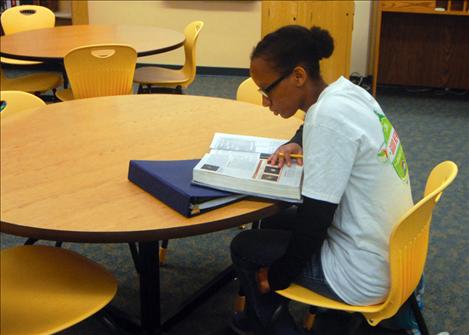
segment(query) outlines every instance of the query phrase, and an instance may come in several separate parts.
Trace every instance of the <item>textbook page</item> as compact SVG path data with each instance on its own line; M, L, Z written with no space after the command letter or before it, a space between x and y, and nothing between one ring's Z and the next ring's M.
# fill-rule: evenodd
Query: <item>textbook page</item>
M206 154L196 168L198 168L216 173L238 178L274 182L281 185L295 186L302 175L302 167L294 163L289 167L285 165L281 168L277 166L268 164L266 159L260 153L232 152L221 150L213 150Z
M288 142L288 140L274 139L262 137L247 136L241 135L237 135L222 133L215 133L214 137L210 146L210 149L244 152L261 153L270 155L280 146Z
M241 152L220 150L211 150L210 153L206 154L196 166L193 172L193 182L200 185L209 186L223 190L252 195L294 202L301 202L301 187L303 167L294 163L289 168L286 164L281 168L267 163L268 156L258 153Z

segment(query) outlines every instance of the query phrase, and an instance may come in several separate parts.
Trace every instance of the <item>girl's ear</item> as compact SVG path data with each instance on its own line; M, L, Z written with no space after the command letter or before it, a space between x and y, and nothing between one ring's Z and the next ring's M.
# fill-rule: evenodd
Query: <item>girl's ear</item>
M299 87L303 86L307 79L307 75L308 76L306 71L302 66L298 66L294 68L293 72L296 85Z

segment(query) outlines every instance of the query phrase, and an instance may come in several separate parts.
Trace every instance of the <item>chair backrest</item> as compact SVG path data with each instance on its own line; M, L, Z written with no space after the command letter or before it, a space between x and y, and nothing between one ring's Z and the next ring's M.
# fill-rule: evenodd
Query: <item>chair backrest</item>
M8 117L8 118L24 110L42 106L46 103L38 97L32 94L26 92L20 91L0 91L0 100L5 104L3 108L0 113L1 120L3 120Z
M183 84L185 88L188 86L194 81L196 73L196 46L199 34L202 29L204 25L204 21L194 21L187 25L184 30L185 40L184 44L185 60L185 64L181 70L186 78L188 78L187 82Z
M448 160L437 165L431 172L427 180L424 198L412 207L394 228L391 234L390 241L390 271L391 281L390 290L387 298L383 305L383 309L376 313L364 313L369 323L373 325L377 324L382 320L393 316L401 306L415 290L422 275L428 250L429 234L432 212L436 204L439 200L443 192L450 183L455 179L458 169L455 163Z
M237 90L236 97L237 100L251 103L262 106L262 96L258 91L258 87L254 82L251 77L249 77L240 84Z
M259 88L252 79L253 78L249 77L241 83L238 87L236 95L236 100L252 103L258 105L263 106L263 99L262 95L258 91ZM305 113L301 110L297 110L294 116L304 121Z
M0 18L1 24L6 35L23 31L46 28L52 28L55 24L55 14L49 9L43 6L29 5L22 5L20 6L15 6L8 9L3 12Z
M65 56L64 61L66 72L69 79L74 98L85 98L101 96L122 95L131 94L137 56L135 49L126 45L107 44L105 45L94 45L81 47L73 49Z

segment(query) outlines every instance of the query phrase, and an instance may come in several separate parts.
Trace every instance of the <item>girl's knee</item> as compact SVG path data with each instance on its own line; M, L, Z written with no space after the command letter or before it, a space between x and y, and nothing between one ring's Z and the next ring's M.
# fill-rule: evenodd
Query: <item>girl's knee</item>
M233 238L233 239L230 246L231 254L234 255L240 255L244 253L242 252L251 249L247 246L252 242L250 242L252 239L250 235L252 235L252 230L246 230L241 232Z

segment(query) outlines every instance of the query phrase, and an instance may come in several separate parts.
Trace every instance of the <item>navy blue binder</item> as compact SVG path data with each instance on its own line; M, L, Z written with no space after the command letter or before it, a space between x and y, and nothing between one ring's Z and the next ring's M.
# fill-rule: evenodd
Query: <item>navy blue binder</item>
M162 161L136 160L131 160L129 166L128 179L135 184L186 217L190 217L238 200L246 196L233 193L198 186L191 184L193 168L200 160L184 160Z

